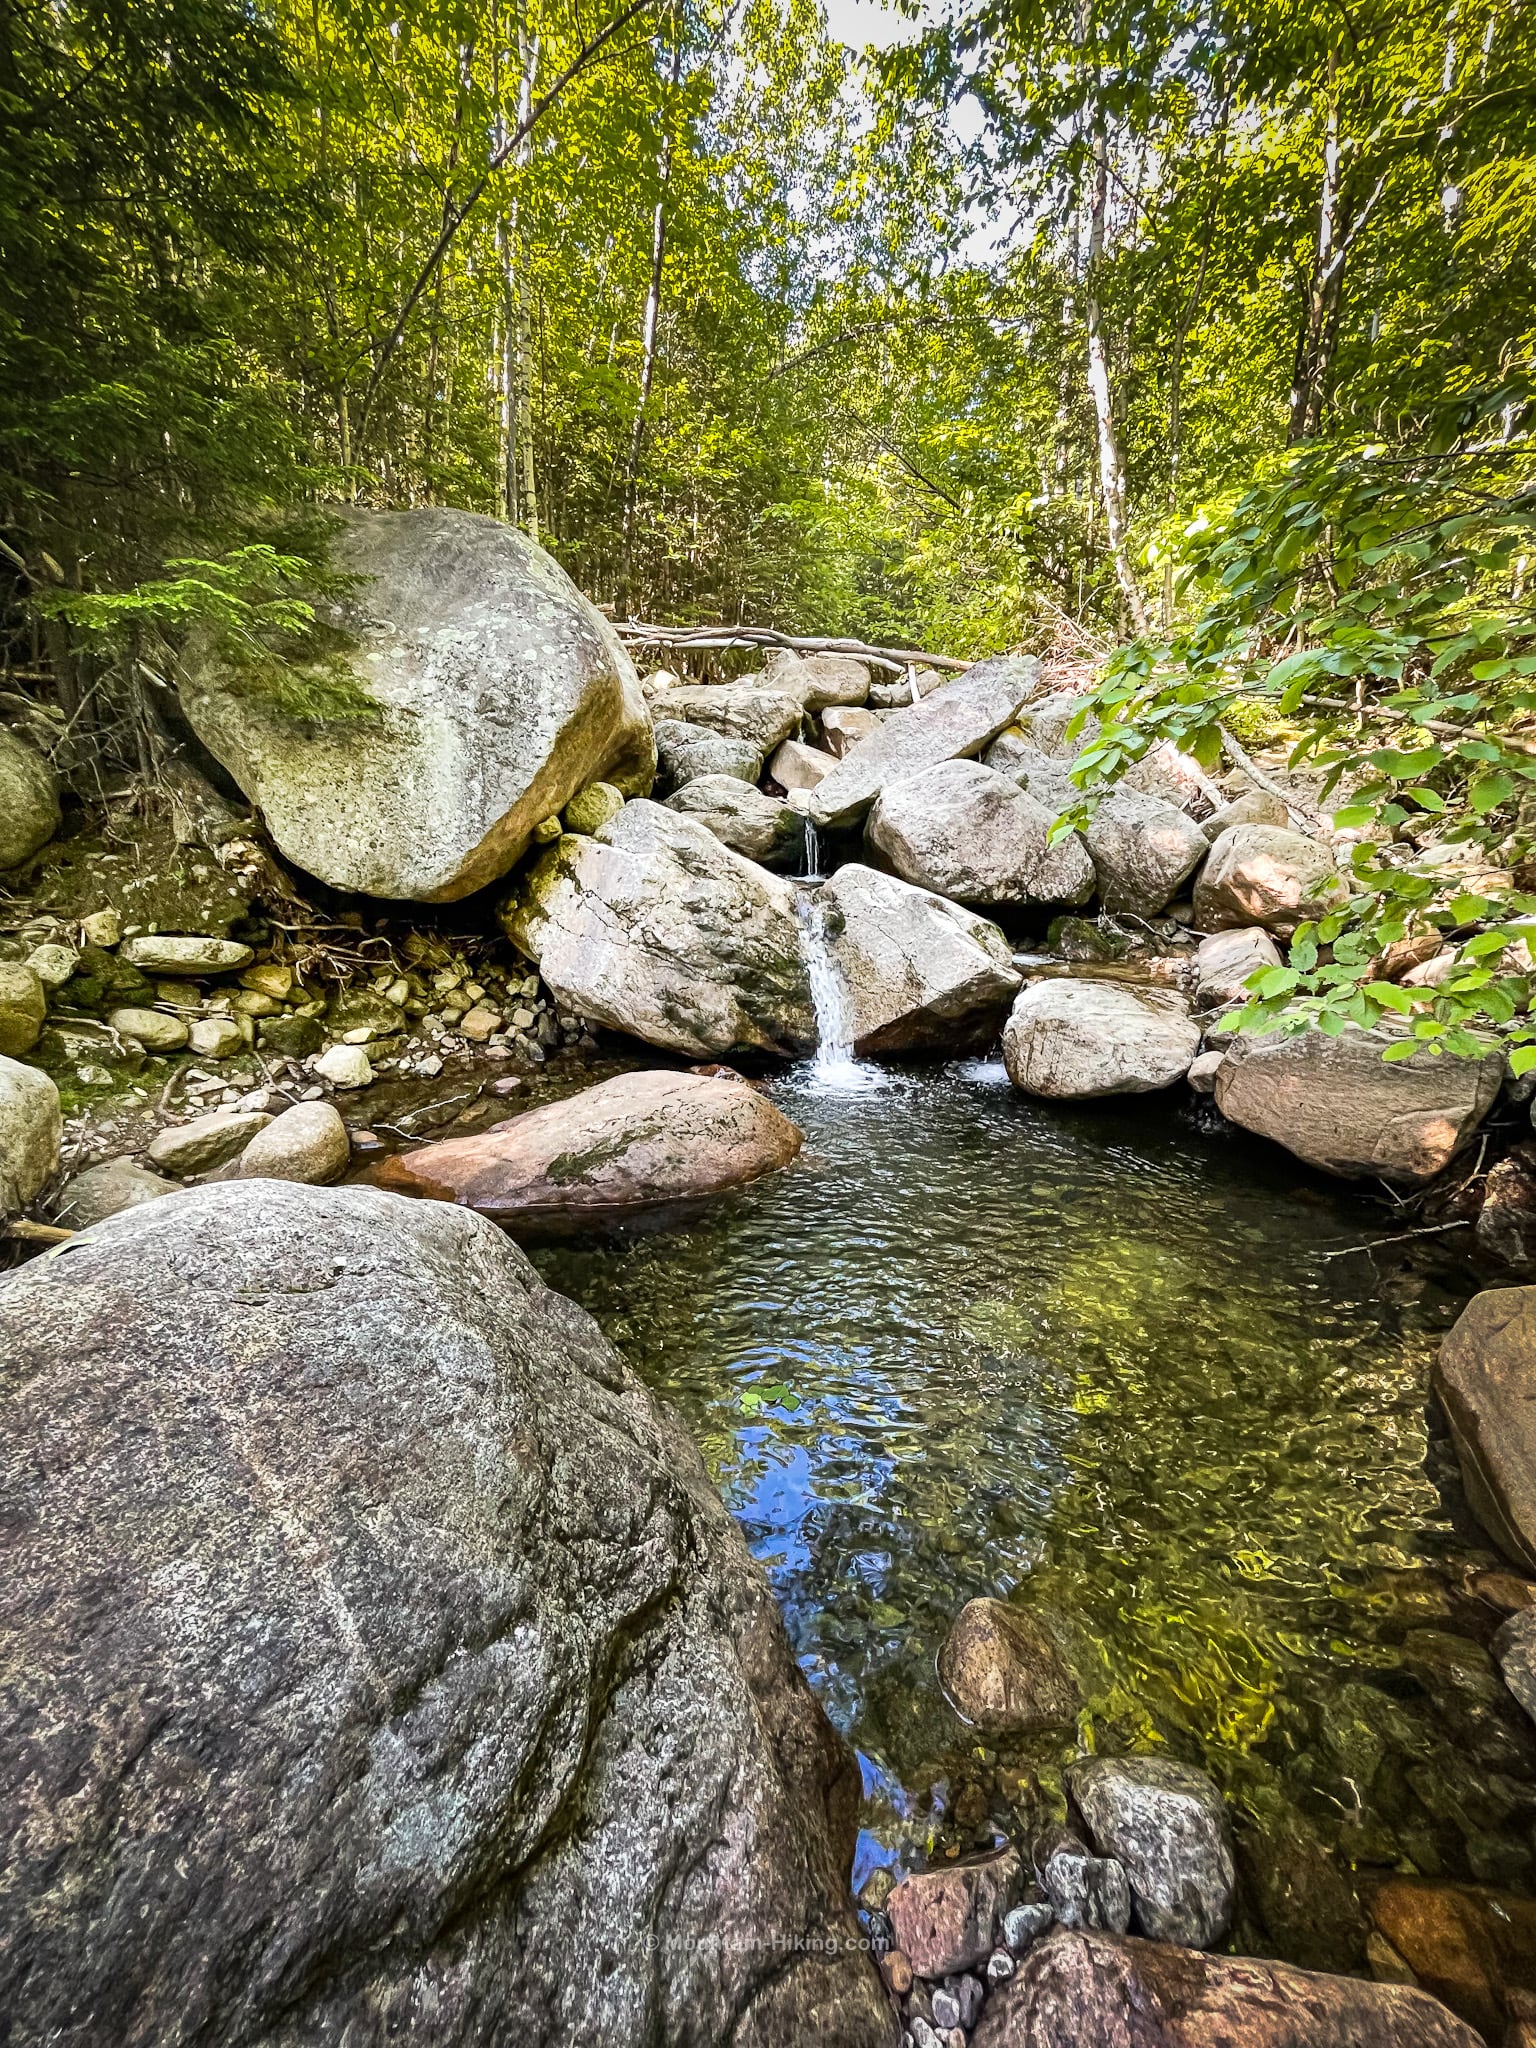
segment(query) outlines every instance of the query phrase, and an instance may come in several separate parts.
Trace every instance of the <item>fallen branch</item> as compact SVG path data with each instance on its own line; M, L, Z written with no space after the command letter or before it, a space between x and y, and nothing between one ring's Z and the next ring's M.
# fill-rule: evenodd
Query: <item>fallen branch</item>
M637 645L679 649L780 648L799 653L833 653L851 655L900 674L910 667L924 666L963 673L973 665L970 661L936 654L879 647L851 639L787 635L767 627L672 627L651 625L632 620L616 623L619 636Z
M1261 770L1235 739L1224 724L1217 727L1224 746L1235 766L1258 787L1284 804L1290 816L1301 819L1313 832L1318 828L1319 820L1307 810L1297 803L1293 796Z
M1321 1259L1329 1260L1397 1244L1409 1239L1446 1232L1460 1228L1472 1227L1470 1219L1459 1219L1454 1221L1433 1226L1425 1226L1398 1232L1358 1245L1348 1246L1339 1250L1320 1254Z
M70 1229L20 1218L12 1221L8 1227L9 1235L21 1241L46 1245L56 1245L71 1240L76 1233Z

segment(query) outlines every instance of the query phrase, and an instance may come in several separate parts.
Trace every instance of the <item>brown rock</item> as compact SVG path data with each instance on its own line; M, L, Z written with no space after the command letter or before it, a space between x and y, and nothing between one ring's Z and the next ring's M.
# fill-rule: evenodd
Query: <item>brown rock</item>
M821 722L827 750L840 760L857 744L878 729L881 721L877 713L864 707L832 707L822 714Z
M1032 1949L1015 1976L990 1996L973 2037L972 2048L1177 2048L1480 2048L1476 2034L1432 1997L1411 1988L1301 1971L1283 1963L1221 1956L1130 1938L1060 1931Z
M1374 1925L1411 1969L1422 1986L1482 2033L1489 2042L1498 2042L1522 1995L1536 1997L1536 1901L1485 1888L1392 1876L1380 1887L1369 1907Z
M1530 1158L1516 1153L1499 1162L1487 1175L1474 1232L1478 1247L1518 1271L1536 1268L1536 1171ZM1523 1147L1520 1152L1528 1154L1531 1148Z
M900 1949L893 1949L879 1959L881 1973L889 1990L899 1998L906 1995L912 1990L914 1975L910 1961Z
M934 1980L982 1962L996 1945L1002 1918L1014 1902L1023 1883L1023 1869L1017 1852L1010 1848L988 1855L961 1859L950 1865L904 1878L893 1890L886 1906L900 1949L916 1975Z
M987 1732L1019 1731L1071 1721L1081 1701L1078 1689L1049 1636L1029 1614L1005 1602L981 1597L968 1603L957 1618L938 1656L938 1673L949 1700L969 1723Z
M1343 901L1347 890L1339 879L1331 849L1298 833L1271 825L1236 825L1218 836L1195 883L1194 904L1197 926L1206 932L1256 924L1288 937L1300 923L1319 918Z
M1524 1570L1536 1573L1536 1286L1486 1290L1473 1298L1441 1345L1433 1380L1448 1417L1469 1502L1480 1523L1503 1552Z
M380 1162L368 1169L367 1181L395 1192L455 1202L501 1220L545 1227L610 1217L723 1192L788 1163L801 1149L801 1132L763 1095L739 1079L663 1071L622 1074L571 1097L524 1113L481 1133L431 1144Z

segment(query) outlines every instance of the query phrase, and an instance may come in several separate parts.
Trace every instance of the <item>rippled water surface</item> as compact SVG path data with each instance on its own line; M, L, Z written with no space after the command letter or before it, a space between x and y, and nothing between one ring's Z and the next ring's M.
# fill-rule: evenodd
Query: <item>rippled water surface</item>
M1047 1618L1077 1667L1089 1706L1072 1740L1122 1748L1160 1742L1208 1762L1259 1824L1342 1866L1392 1865L1529 1887L1536 1759L1485 1687L1487 1618L1458 1591L1469 1567L1493 1562L1454 1527L1425 1466L1428 1360L1460 1302L1396 1253L1359 1250L1386 1229L1382 1210L1234 1134L1202 1134L1187 1097L1061 1109L1017 1097L997 1066L891 1071L873 1086L823 1092L808 1066L773 1084L774 1098L806 1131L805 1158L685 1228L538 1252L548 1277L587 1304L651 1383L679 1403L776 1590L801 1661L866 1770L866 1858L1004 1824L1022 1783L958 1721L940 1693L933 1662L951 1619L972 1595L1013 1595ZM1465 1655L1473 1699L1434 1662ZM1047 1801L1051 1755L1036 1753ZM1274 1947L1307 1950L1274 1926Z

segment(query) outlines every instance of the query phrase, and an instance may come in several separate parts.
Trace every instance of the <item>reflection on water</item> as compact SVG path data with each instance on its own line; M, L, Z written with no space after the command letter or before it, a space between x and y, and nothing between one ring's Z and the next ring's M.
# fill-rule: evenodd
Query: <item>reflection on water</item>
M824 1094L805 1067L773 1085L774 1097L807 1133L801 1166L744 1192L689 1229L536 1253L549 1278L589 1306L647 1379L681 1405L776 1591L805 1670L864 1762L869 1842L903 1850L1003 1821L1023 1795L1011 1761L977 1749L938 1691L933 1660L954 1613L972 1595L1019 1593L1068 1643L1091 1705L1076 1737L1107 1749L1159 1743L1211 1764L1246 1813L1328 1845L1336 1861L1389 1864L1529 1888L1536 1754L1519 1733L1474 1738L1444 1720L1442 1683L1421 1670L1443 1634L1467 1634L1455 1572L1482 1554L1456 1534L1426 1470L1425 1387L1431 1350L1460 1304L1431 1282L1345 1250L1380 1234L1380 1213L1244 1140L1200 1134L1183 1100L1129 1101L1067 1111L1016 1097L993 1062L893 1073L878 1093ZM1061 1745L1031 1757L1048 1803ZM1282 1953L1307 1946L1270 1928Z

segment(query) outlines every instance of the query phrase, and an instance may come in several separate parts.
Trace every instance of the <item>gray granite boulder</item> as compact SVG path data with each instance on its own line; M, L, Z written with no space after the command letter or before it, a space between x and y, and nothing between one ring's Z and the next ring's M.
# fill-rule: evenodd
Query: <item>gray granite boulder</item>
M1201 1033L1177 995L1074 977L1035 980L1021 989L1004 1030L1004 1060L1014 1085L1027 1093L1061 1100L1154 1091L1183 1079L1199 1052Z
M1053 815L1007 776L974 760L953 760L884 786L867 820L866 838L904 880L959 902L981 906L1084 903L1094 893L1095 869L1081 838L1075 831L1052 843Z
M16 866L38 851L57 831L62 818L55 776L44 757L8 728L0 724L0 870Z
M58 1169L62 1134L60 1099L55 1082L40 1069L0 1054L0 1222L16 1214L33 1201Z
M778 869L794 866L804 857L804 818L781 798L772 797L747 782L730 775L707 775L692 779L665 801L667 807L698 819L728 848L762 865Z
M1230 1928L1236 1872L1231 1830L1221 1792L1205 1773L1165 1757L1094 1758L1070 1768L1069 1786L1099 1854L1114 1857L1126 1870L1137 1927L1151 1939L1205 1949L1218 1944Z
M1192 818L1161 795L1121 786L1113 787L1098 803L1086 830L1086 843L1097 873L1099 894L1106 909L1148 918L1163 911L1206 855L1208 842Z
M728 776L754 785L762 772L762 752L748 741L723 735L706 727L675 718L658 718L654 729L661 786L679 790L695 779Z

